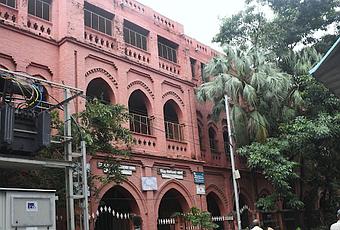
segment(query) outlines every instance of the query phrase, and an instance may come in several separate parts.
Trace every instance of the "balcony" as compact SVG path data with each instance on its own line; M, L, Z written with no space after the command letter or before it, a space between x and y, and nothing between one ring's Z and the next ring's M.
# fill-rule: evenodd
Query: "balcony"
M37 16L28 15L27 22L27 27L29 31L40 36L48 38L52 38L52 30L53 26L52 22L36 17Z
M85 27L84 38L85 42L90 43L88 44L94 45L110 52L117 49L117 44L116 40L112 37L110 36L95 30L88 27Z
M138 151L154 152L156 151L156 147L157 141L156 137L152 136L152 118L138 114L130 113L130 129L133 133L134 140L134 144L133 149L137 150Z
M131 45L127 43L126 44L125 51L125 55L126 55L133 59L133 60L143 64L149 64L150 62L151 54L146 51L142 49L140 49Z
M148 135L152 135L152 119L149 117L133 113L130 113L131 118L130 119L130 131L136 133Z
M4 21L5 24L13 25L17 24L18 13L17 9L7 6L3 4L0 4L0 19Z
M169 140L180 141L184 141L184 137L183 132L184 125L179 124L167 121L165 121L164 124L165 125L166 139Z
M177 64L173 62L167 60L167 59L160 57L159 58L159 68L164 71L174 74L179 75L180 73L180 66Z

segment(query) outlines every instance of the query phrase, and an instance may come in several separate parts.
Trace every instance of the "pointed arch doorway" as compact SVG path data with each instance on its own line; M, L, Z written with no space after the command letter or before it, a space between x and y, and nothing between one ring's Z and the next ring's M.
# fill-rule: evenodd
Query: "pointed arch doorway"
M141 229L142 224L142 220L140 217L140 210L135 199L130 192L121 186L117 185L107 191L102 198L99 204L97 214L97 218L95 222L95 226L94 230L128 230Z

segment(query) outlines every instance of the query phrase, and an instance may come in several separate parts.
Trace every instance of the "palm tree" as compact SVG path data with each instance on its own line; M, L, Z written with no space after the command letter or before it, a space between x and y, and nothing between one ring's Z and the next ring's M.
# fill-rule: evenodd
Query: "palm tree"
M245 50L229 47L224 48L225 55L215 57L209 62L204 70L204 78L205 82L198 88L197 95L198 100L204 102L208 100L212 101L214 105L212 111L213 117L218 118L221 112L225 109L224 96L225 94L230 98L232 107L231 112L231 117L234 127L234 133L238 145L243 145L253 141L257 141L262 142L268 137L269 133L275 129L275 125L281 118L286 107L301 106L302 100L297 89L294 85L291 76L280 71L278 67L272 62L268 61L270 54L256 48L250 48Z

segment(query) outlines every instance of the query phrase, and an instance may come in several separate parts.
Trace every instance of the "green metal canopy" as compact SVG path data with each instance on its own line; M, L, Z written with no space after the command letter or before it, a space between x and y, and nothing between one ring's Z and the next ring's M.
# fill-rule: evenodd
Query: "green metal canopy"
M334 44L328 51L326 54L317 65L312 68L309 72L312 75L319 81L321 82L328 88L336 95L340 98L340 36L337 41Z

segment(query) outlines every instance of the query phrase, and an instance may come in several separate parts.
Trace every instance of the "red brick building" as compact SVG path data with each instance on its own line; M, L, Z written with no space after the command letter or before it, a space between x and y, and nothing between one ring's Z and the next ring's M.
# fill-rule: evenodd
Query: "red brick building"
M133 0L0 0L0 67L15 71L21 71L53 81L83 89L90 96L95 96L112 103L118 103L127 106L133 118L129 125L136 142L132 149L132 157L122 164L124 173L128 175L128 180L119 185L112 183L99 188L99 196L91 198L90 211L96 217L91 220L91 229L109 229L114 224L122 229L142 229L146 230L173 229L174 225L172 215L176 212L184 212L193 206L210 211L221 229L232 229L235 223L230 219L234 207L230 161L228 157L226 123L223 119L216 123L211 120L211 106L197 103L194 91L195 87L200 84L203 66L218 52L186 35L182 25ZM247 226L252 218L256 215L254 204L257 197L268 194L270 187L246 168L244 159L236 158L237 167L241 173L241 177L238 181L243 225ZM194 178L195 172L204 172L205 194L199 196ZM89 158L92 174L102 175L103 171L100 165L103 159L99 156ZM85 101L77 99L72 111L77 112L84 108ZM139 217L131 221L131 215ZM61 99L63 95L53 95Z

